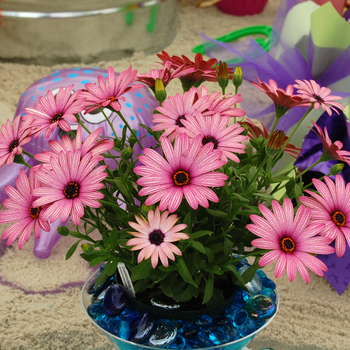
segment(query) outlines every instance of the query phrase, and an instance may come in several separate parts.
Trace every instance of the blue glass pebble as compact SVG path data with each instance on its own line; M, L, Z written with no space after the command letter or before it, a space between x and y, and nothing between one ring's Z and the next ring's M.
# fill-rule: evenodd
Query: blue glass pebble
M198 334L199 330L194 324L195 323L189 322L185 322L184 326L182 330L181 335L187 339L191 339L195 337Z
M227 334L226 334L221 330L222 329L218 327L215 329L214 327L213 329L209 331L205 331L201 330L198 334L198 338L207 346L219 345L228 342L229 338ZM204 334L207 338L209 342L210 343L202 341L204 340Z
M100 317L104 315L105 315L102 304L92 304L88 306L87 311L91 318L92 318L95 320Z
M228 336L229 340L229 341L233 341L239 339L240 337L240 335L238 331L233 325L229 324L227 325L226 325L221 328L224 333Z
M91 283L88 289L88 294L96 294L96 295L103 291L105 289L110 285L115 282L115 276L112 276L108 278L107 277L106 281L101 284L96 288L95 287L95 281L96 279ZM96 278L98 277L97 275Z
M191 349L199 349L204 347L200 340L199 339L189 340L186 339L186 348Z
M209 347L213 346L213 344L210 340L207 334L201 330L200 330L197 335L198 339L203 343L204 347Z
M173 321L177 327L178 330L183 329L185 325L185 322L181 320L175 319L177 320L173 320Z
M261 279L263 278L267 278L267 276L263 270L258 269L256 273L258 274Z
M107 288L102 291L103 292L93 294L91 298L91 302L94 303L102 303L104 299L105 295L108 290L110 286L107 287Z
M250 297L251 296L246 290L242 289L238 289L235 295L235 301L241 302L242 304L246 302Z
M245 305L245 309L250 317L252 318L265 319L270 318L276 311L276 306L273 300L267 296L258 294L253 296L247 301Z
M201 315L193 319L193 323L197 326L199 327L203 326L207 326L212 324L212 318L210 316L206 315Z
M118 284L115 284L110 287L106 293L103 303L104 310L107 315L112 317L115 316L119 315L123 311L126 306L127 302L127 294L124 287L123 286Z
M157 321L155 330L152 332L150 336L148 341L150 346L162 347L166 347L172 343L175 339L177 335L177 328L175 324L171 321L166 319L161 319Z
M139 316L139 313L137 312L122 312L122 314L120 316L122 320L129 322L131 322Z
M107 330L107 322L106 320L102 318L103 319L98 319L97 322L98 325L104 329Z
M222 326L229 324L229 318L224 316L218 316L214 318L214 323L219 326L221 327Z
M262 288L262 286L260 278L258 274L255 274L254 278L244 286L247 288L248 292L252 294L256 294L259 293ZM250 266L243 266L237 270L242 275L249 267Z
M184 349L186 345L186 340L181 336L179 335L178 334L173 343L167 346L168 349Z
M119 337L125 340L128 340L130 335L130 326L129 322L121 320L123 321L120 322L119 333Z
M102 264L100 267L100 272L104 272L103 271L105 267L105 264Z
M235 313L231 319L233 325L237 327L244 323L245 321L248 317L248 312L246 310L242 309Z
M121 322L121 320L119 316L112 318L108 321L107 326L107 330L111 333L117 336L119 336L119 330Z
M150 334L154 326L154 320L152 316L150 314L146 313L139 316L132 321L130 325L130 335L129 340L133 342L140 343L142 343Z
M274 301L276 301L276 293L270 288L265 288L261 290L260 294L264 295L270 298Z
M247 317L241 325L237 326L237 329L241 336L244 337L250 334L256 330L256 326L254 322L251 318Z
M261 281L264 288L269 288L273 290L277 289L276 288L276 285L271 279L267 278L263 278Z

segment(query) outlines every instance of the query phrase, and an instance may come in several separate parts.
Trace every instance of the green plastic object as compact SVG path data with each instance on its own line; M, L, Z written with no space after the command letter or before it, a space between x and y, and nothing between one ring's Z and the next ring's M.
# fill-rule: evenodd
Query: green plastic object
M266 51L269 51L270 45L272 45L271 40L271 36L272 26L257 25L259 26L254 26L246 27L224 35L215 39L216 40L221 42L228 43L239 39L247 36L258 35L264 35L264 38L255 38L256 42ZM203 56L207 50L215 46L215 44L211 42L207 42L197 46L191 50L195 53L201 53ZM227 61L227 63L237 63L241 62L241 58L237 58Z

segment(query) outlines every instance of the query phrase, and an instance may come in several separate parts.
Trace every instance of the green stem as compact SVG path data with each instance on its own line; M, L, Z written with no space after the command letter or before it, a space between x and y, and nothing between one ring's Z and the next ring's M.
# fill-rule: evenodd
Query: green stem
M298 174L295 180L296 180L312 168L318 164L322 162L324 162L320 159L318 160L302 172L303 173Z
M268 161L269 157L266 156L262 163L260 165L252 179L250 181L248 185L248 189L250 185L255 182L261 171L263 167L266 163Z
M35 159L35 157L31 154L27 152L22 148L23 153L28 156L32 158L33 159Z
M274 131L277 124L279 120L280 119L276 117L274 121L274 123L271 129L271 130L269 138L269 140L272 136L273 131Z
M90 135L91 133L91 132L80 119L81 118L77 118L78 122L84 130L88 132Z
M74 135L74 133L71 129L69 132L75 139L76 135L75 133Z
M119 111L116 111L116 112L120 117L123 121L124 123L130 131L132 135L135 139L139 145L142 151L143 149L143 147L138 138L131 127L130 126L129 124L123 116Z
M235 95L237 95L238 91L238 86L236 86L235 89ZM236 122L236 117L234 117L234 125ZM237 108L237 102L234 106L234 108Z
M114 137L117 137L117 135L112 123L111 122L105 113L103 109L103 108L100 107L100 110L103 114L106 120L110 126L114 134Z

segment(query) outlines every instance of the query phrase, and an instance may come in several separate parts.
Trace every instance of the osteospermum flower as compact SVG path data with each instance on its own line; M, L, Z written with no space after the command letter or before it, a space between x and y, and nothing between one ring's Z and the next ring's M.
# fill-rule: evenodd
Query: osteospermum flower
M138 232L128 232L132 235L137 237L129 240L126 244L128 246L134 246L131 251L140 250L138 257L138 263L151 257L152 268L156 268L159 258L164 266L169 267L168 259L175 260L174 254L181 256L183 254L178 247L171 243L183 239L188 239L189 235L179 232L188 226L185 224L174 225L178 221L177 215L169 215L168 211L166 211L161 214L159 208L158 206L155 211L151 210L148 213L148 221L135 215L136 221L139 223L129 222L130 226Z
M239 108L233 107L238 103L243 101L240 94L238 94L231 96L228 94L220 96L220 92L214 93L210 95L208 94L208 90L202 85L200 89L200 93L199 97L208 96L208 99L211 103L205 112L206 116L212 113L218 113L223 116L234 117L241 117L245 115L245 111Z
M261 124L261 128L254 123L253 121L248 118L245 118L244 121L238 123L243 126L245 125L248 129L248 136L250 139L254 139L260 137L258 136L262 136L265 140L270 138L270 136L266 128L262 122ZM295 158L297 158L300 154L301 149L296 147L292 144L290 143L289 142L283 151ZM288 138L285 134L284 141L279 146L283 147Z
M272 79L269 80L269 84L261 81L256 77L257 82L251 81L251 83L262 91L268 96L270 97L275 105L276 114L277 118L279 118L286 114L289 109L296 107L305 107L305 100L300 96L292 94L294 90L292 84L288 85L286 90L278 87L276 82Z
M71 128L67 120L77 123L76 118L74 114L78 113L84 110L83 99L79 97L81 90L77 90L72 95L73 85L70 85L65 88L61 87L55 97L49 89L46 97L41 96L38 103L32 108L24 108L25 115L21 118L24 120L29 120L31 131L35 135L34 138L37 138L45 129L45 137L49 138L53 130L58 126L63 130L69 132Z
M7 245L11 244L19 237L18 245L19 249L22 249L24 242L28 242L34 226L34 233L37 238L40 238L40 228L47 232L50 231L50 226L47 220L43 219L43 207L34 207L33 203L37 197L32 194L33 190L41 185L37 178L34 176L34 171L30 170L29 179L22 168L19 175L16 180L16 188L9 185L5 186L6 194L10 197L3 201L3 205L9 210L0 211L0 223L16 222L5 230L0 239L7 239Z
M314 109L317 109L322 106L322 110L327 110L328 115L332 116L332 110L339 114L338 110L333 107L336 107L343 111L346 108L341 104L333 101L336 100L340 100L343 98L339 96L334 96L330 95L331 91L330 88L322 87L313 80L307 81L309 80L300 81L302 80L294 80L298 83L293 86L297 89L297 93L301 96L300 97L308 101L310 106L314 102Z
M240 163L240 159L234 153L243 153L246 146L241 143L248 140L248 136L240 135L245 129L237 124L233 124L228 127L229 117L221 117L219 113L217 113L212 116L205 117L201 113L197 112L194 117L189 115L182 122L185 127L184 132L188 134L193 140L197 135L201 135L201 139L203 146L211 141L214 145L214 150L222 151L221 160L227 162L227 158Z
M62 151L65 153L74 151L81 150L81 157L84 157L87 153L91 152L94 157L98 156L97 160L98 159L103 161L104 157L100 155L114 147L114 142L107 139L97 141L100 136L102 131L101 127L97 129L93 132L82 142L82 129L80 125L78 125L76 136L72 142L68 135L63 135L61 138L61 142L54 140L49 140L48 142L50 147L52 151L45 151L41 153L35 155L35 159L48 164L50 163L50 156L58 157Z
M128 69L120 73L115 80L115 70L111 67L108 68L108 74L105 81L102 76L98 76L98 86L93 83L86 83L85 85L86 91L83 91L80 96L85 99L84 103L87 108L86 109L85 114L90 112L100 107L104 108L108 106L112 107L115 111L121 111L121 106L118 100L126 101L122 95L126 93L143 87L143 84L137 84L129 85L134 81L137 74L137 70L132 71L131 65Z
M1 125L0 140L0 168L6 163L11 166L14 160L16 155L20 155L23 151L22 146L30 141L31 139L28 135L30 130L26 127L26 123L20 124L20 114L14 120L12 128L10 120L7 120L5 125Z
M162 103L162 106L155 108L159 113L153 115L152 123L159 123L151 129L157 131L165 130L162 136L168 136L171 141L181 132L181 130L184 126L181 121L185 119L185 115L193 115L195 111L203 112L205 110L213 103L208 100L208 96L199 97L200 94L197 88L191 88L190 91L186 92L182 95L178 94L168 97L167 100Z
M328 245L332 241L327 237L317 235L323 232L324 224L310 223L311 209L301 205L298 209L295 217L292 203L289 198L284 198L283 207L275 200L272 201L273 212L263 205L259 203L259 208L264 218L253 214L249 216L254 223L246 226L249 231L260 237L251 241L252 245L258 248L272 250L261 257L259 264L261 266L265 266L277 260L275 271L275 277L278 278L287 270L288 279L292 282L295 278L297 269L305 282L309 284L310 278L306 267L318 275L323 277L323 271L328 271L327 265L311 254L330 254L334 252L334 248Z
M171 213L177 210L184 196L191 207L196 210L199 204L206 208L209 206L208 200L215 202L220 200L213 190L207 187L220 187L224 185L228 177L222 173L212 171L221 167L225 162L218 160L221 156L221 152L213 152L213 142L202 146L202 138L199 134L189 147L189 137L185 134L181 134L176 138L174 148L166 137L161 137L161 145L166 159L152 149L147 148L143 150L144 154L139 157L139 161L146 166L139 166L134 168L134 172L143 177L137 180L137 184L144 187L139 192L140 196L149 195L144 204L151 205L160 201L159 207L161 211L168 209ZM187 156L182 155L186 151Z
M48 187L41 187L33 190L33 195L40 197L33 204L34 207L49 205L44 214L44 219L50 219L51 223L55 221L60 217L62 221L66 221L70 214L73 221L78 226L80 222L80 218L84 215L84 205L94 208L99 208L101 204L97 201L105 196L98 190L105 186L100 182L108 176L105 172L106 166L95 167L98 161L91 153L87 153L84 157L81 157L81 150L66 153L61 152L58 157L50 157L50 170L42 166L35 175Z
M315 133L320 139L323 145L323 153L321 156L325 161L333 159L344 162L350 165L350 152L345 150L341 150L343 146L343 142L339 141L332 142L329 136L328 131L326 125L324 128L324 133L321 127L317 125L313 120L312 122L315 129L312 129Z
M346 249L346 240L350 247L350 184L345 185L344 181L341 175L337 175L335 182L325 175L326 184L317 179L312 179L313 183L319 194L308 190L304 190L312 197L304 196L299 198L300 201L311 208L311 218L312 222L323 224L325 225L322 234L335 241L335 247L337 256L341 258L344 254Z

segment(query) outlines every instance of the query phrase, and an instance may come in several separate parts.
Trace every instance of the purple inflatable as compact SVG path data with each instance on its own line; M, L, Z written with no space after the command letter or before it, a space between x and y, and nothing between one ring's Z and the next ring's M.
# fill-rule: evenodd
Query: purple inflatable
M40 96L46 96L47 91L51 90L55 96L60 87L65 87L74 83L74 89L84 89L86 82L97 83L98 75L107 76L107 70L99 68L93 67L91 68L75 68L58 70L51 74L33 83L20 97L15 116L23 113L24 108L29 107L33 107L38 102ZM152 146L153 138L150 138L146 130L138 126L140 122L152 128L151 120L154 109L159 105L148 88L144 87L124 94L126 101L119 101L122 107L121 112L132 128L137 130L137 135L141 137L146 136L141 141L143 147L148 147ZM51 225L50 232L41 231L41 238L35 240L33 253L39 258L47 258L51 255L51 250L58 241L60 237L56 230L58 226L66 224L58 220ZM7 197L3 187L7 184L14 186L20 169L24 169L28 173L28 168L22 165L14 164L10 167L5 164L0 170L0 203ZM91 132L102 126L101 137L106 136L115 136L105 119L104 115L100 112L93 112L85 115L81 114L81 119ZM48 141L42 132L38 138L34 139L24 147L26 151L34 155L45 150L49 150ZM113 123L114 129L120 137L122 135L123 124L118 115L105 108L105 113ZM57 128L51 135L50 139L59 140L62 135L60 130ZM25 160L32 165L38 164L35 160L24 155ZM134 148L135 154L141 153L137 143ZM115 163L106 158L106 163L113 167ZM88 136L87 132L83 129L83 140ZM77 129L78 124L70 124L73 130Z

